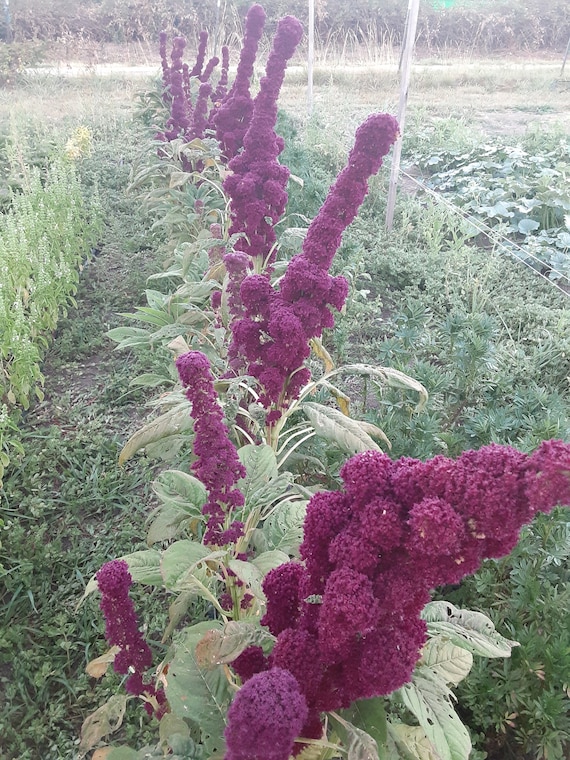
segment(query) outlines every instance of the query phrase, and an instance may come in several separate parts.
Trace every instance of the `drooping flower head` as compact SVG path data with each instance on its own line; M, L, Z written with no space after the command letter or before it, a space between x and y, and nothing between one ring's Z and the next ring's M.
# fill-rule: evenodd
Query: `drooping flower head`
M245 476L246 472L229 437L228 429L223 422L223 413L214 388L209 361L205 355L197 351L191 351L179 357L176 361L178 372L187 397L191 402L194 421L194 452L196 456L192 469L208 491L208 500L203 509L203 513L209 516L204 542L208 544L223 545L237 540L243 531L243 524L238 521L230 521L232 510L243 505L244 497L235 484Z
M528 523L537 511L550 511L557 503L570 503L570 444L548 440L531 456L507 446L492 445L462 454L457 460L439 456L425 462L406 458L396 461L373 450L352 457L340 471L345 486L341 492L316 494L309 502L301 551L304 567L297 562L275 568L266 577L267 612L262 620L278 638L270 659L271 666L287 669L296 677L313 719L324 711L347 707L356 700L389 694L409 681L425 640L425 624L420 615L434 587L456 582L479 567L484 558L509 554L523 524ZM281 614L282 608L288 610L289 626Z
M274 668L252 676L236 694L228 711L226 728L224 734L227 748L224 760L288 760L293 749L294 741L299 735L308 715L305 698L300 691L297 681L287 670Z
M156 714L160 717L163 711L162 707L166 701L163 689L157 690L153 684L144 682L143 675L152 663L152 653L140 631L134 606L128 592L133 582L125 560L114 560L103 565L96 575L97 584L101 595L100 607L103 613L106 625L105 634L108 643L119 648L114 660L114 670L121 674L130 674L124 685L128 692L136 696L153 697L159 708ZM145 702L145 708L150 715L154 712L150 702Z

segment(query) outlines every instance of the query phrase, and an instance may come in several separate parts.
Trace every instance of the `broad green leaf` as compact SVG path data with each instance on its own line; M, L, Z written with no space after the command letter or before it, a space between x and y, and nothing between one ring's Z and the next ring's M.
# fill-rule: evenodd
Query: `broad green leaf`
M509 657L514 646L519 646L518 642L512 641L505 638L497 632L494 625L490 619L482 613L459 609L449 602L438 601L429 603L423 610L422 615L428 626L428 633L433 636L440 634L445 635L452 643L473 653L490 658Z
M172 382L170 378L164 375L160 375L155 373L145 373L136 377L128 384L133 387L157 387L164 384Z
M346 710L342 710L342 716L349 721L353 726L366 732L376 743L380 760L384 760L385 756L385 747L387 736L387 729L385 705L385 700L382 698L373 698L371 699L359 700L355 702Z
M206 633L197 646L196 651L196 659L201 667L210 668L218 665L233 662L247 647L255 645L260 646L269 641L274 641L274 637L266 630L253 623L242 621L229 621L222 630L216 629Z
M168 669L164 676L166 683L166 693L172 712L180 717L192 720L201 730L208 753L221 752L224 748L223 735L227 710L230 700L230 691L222 665L206 670L199 667L196 658L196 646L208 631L219 628L221 624L217 621L206 621L186 629L174 645L174 654L168 665Z
M104 760L141 760L140 752L138 752L127 746L121 746L117 747L111 747L107 749L111 750L103 756ZM95 754L91 760L96 760Z
M390 734L397 744L403 748L407 755L420 760L441 760L441 756L436 751L421 727L415 726L409 726L402 724L390 724Z
M184 431L193 430L193 422L190 416L190 402L178 405L146 424L131 436L121 451L118 464L122 464L132 457L136 452L148 445L170 436L177 435Z
M269 571L277 567L290 561L289 556L282 551L276 550L272 550L261 553L250 561L257 568L258 568L264 578L269 572Z
M341 730L341 734L347 754L347 760L379 760L378 745L374 738L365 731L357 727L336 713L331 713L331 717L340 724Z
M380 447L376 443L362 428L358 421L346 416L338 410L315 402L304 402L301 407L319 435L338 444L340 448L351 454L368 450L381 451Z
M409 710L413 713L442 760L467 760L471 751L471 743L469 733L456 714L451 702L452 695L444 682L434 678L427 678L421 675L421 667L415 671L411 682L402 687L397 693Z
M116 349L145 345L149 344L150 333L147 329L130 327L118 327L107 332L107 336L118 344Z
M264 602L266 598L262 588L262 584L264 577L262 571L251 562L233 559L229 563L229 567L243 583L247 585L253 595L259 600Z
M192 575L203 584L207 583L209 571L205 564L207 560L215 560L226 554L223 550L214 552L200 543L189 539L177 541L167 548L162 556L161 565L161 573L166 587L178 592L194 590L195 586Z
M147 544L150 546L155 543L169 540L176 537L181 530L183 524L197 518L201 517L201 512L197 509L196 514L192 515L176 505L166 504L159 508L155 518L151 524L147 536Z
M158 551L149 549L135 552L119 558L127 562L133 581L148 585L164 585L160 571L160 560L161 556Z
M162 639L162 643L166 642L174 630L184 617L186 614L193 599L196 593L188 591L186 591L179 594L174 601L170 604L168 609L169 615L169 622L164 632Z
M122 724L128 698L126 695L119 694L113 696L93 713L86 718L83 723L81 728L79 750L79 757L84 757L102 738L119 729Z
M185 511L190 515L195 515L197 510L201 510L207 499L207 490L200 480L193 476L182 471L171 469L160 473L153 484L153 489L157 496L166 504L176 506Z
M183 718L173 713L166 713L159 722L159 738L161 742L168 743L172 735L176 734L189 737L190 735L190 728Z
M528 234L528 233L536 230L540 228L540 223L534 220L527 218L519 219L517 227L519 232L523 234Z
M422 673L428 671L439 678L447 684L457 685L467 676L471 669L473 662L472 653L463 648L455 645L446 637L441 635L429 639L423 648L419 667Z
M308 502L299 500L286 503L278 507L264 522L261 529L266 540L268 548L282 551L288 554L298 555L299 547L303 537L303 527Z
M249 444L238 449L238 455L247 472L246 477L238 482L238 487L243 493L247 503L255 492L267 485L271 480L277 477L278 473L276 458L275 453L271 447L267 445L255 445Z

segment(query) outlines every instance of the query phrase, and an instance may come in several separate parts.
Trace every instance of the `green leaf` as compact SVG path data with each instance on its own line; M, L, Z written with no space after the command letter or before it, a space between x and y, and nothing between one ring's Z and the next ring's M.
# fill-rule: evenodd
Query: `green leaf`
M137 346L148 345L150 336L149 331L143 328L125 327L118 327L107 332L107 336L118 344L117 349Z
M401 724L389 724L390 735L395 741L397 745L402 747L406 753L406 757L416 758L418 760L441 760L441 756L437 753L432 744L427 737L424 730L420 727Z
M219 621L207 621L195 625L185 630L174 646L174 655L169 663L167 672L164 677L166 681L166 693L172 712L183 718L192 720L201 730L205 746L209 753L220 752L224 749L223 735L227 710L230 700L230 690L221 665L207 670L200 668L196 659L196 646L208 631L220 628Z
M303 537L303 528L308 501L300 500L286 503L278 507L263 523L261 530L266 539L268 548L282 551L288 554L298 555L299 547Z
M121 451L118 462L122 464L129 459L139 450L150 444L185 431L193 429L193 421L189 414L190 408L190 402L183 402L167 412L152 420L134 433L129 439Z
M353 703L349 709L341 711L342 716L349 721L353 726L366 732L376 743L380 760L385 757L385 747L387 736L387 729L385 705L385 699L377 697L371 699L359 700Z
M525 218L518 221L517 229L520 233L525 235L540 228L540 223L534 220L527 218Z
M273 569L290 561L289 556L282 551L276 550L271 550L262 553L252 559L250 562L256 566L264 577Z
M200 667L207 668L232 662L247 648L254 645L261 646L265 643L276 639L258 624L243 621L229 621L222 630L217 629L209 631L199 643L196 652L196 657Z
M201 583L207 585L210 578L210 572L205 563L209 560L215 560L225 555L224 551L213 552L208 548L197 541L187 540L179 540L168 547L162 556L161 565L161 573L166 587L177 592L192 591L196 588L195 579Z
M199 512L206 502L208 497L207 491L202 482L195 477L180 470L170 469L159 474L153 484L153 490L163 503L177 507L192 516Z
M379 760L378 745L374 738L365 731L357 727L337 713L330 713L331 717L340 724L340 731L343 742L347 752L347 760Z
M422 675L419 667L414 674L411 682L402 687L397 693L409 710L414 714L429 740L442 760L467 760L471 751L471 743L469 733L455 712L451 702L451 693L444 683L438 679L427 678Z
M129 385L133 387L157 387L164 384L172 382L170 378L164 375L160 375L155 373L144 373L130 381Z
M476 654L490 658L509 657L514 646L518 646L518 642L512 641L505 638L495 630L495 626L489 618L481 613L459 609L449 602L439 601L427 604L422 613L422 617L428 624L428 633L432 636L443 634L454 644Z
M275 453L271 447L267 445L253 445L249 444L238 449L238 455L247 472L246 478L239 481L238 486L248 503L254 493L264 487L273 479L277 477L278 471Z
M160 570L160 562L161 556L158 551L149 549L135 552L119 558L127 562L133 581L148 585L155 585L160 586L164 584Z
M381 451L380 447L376 443L362 428L359 423L336 409L313 402L305 402L301 406L317 433L328 440L334 441L341 448L351 454L368 450Z
M159 508L153 521L150 526L147 536L147 544L150 546L155 543L169 540L176 537L181 530L184 524L202 515L199 509L196 515L190 515L184 510L174 505L166 504Z
M253 595L259 600L264 602L266 598L262 588L262 584L264 577L262 571L251 562L233 559L229 563L229 567L242 582L246 584Z
M127 746L121 746L117 747L112 747L109 753L105 755L104 760L141 760L140 753Z
M423 648L420 666L422 673L428 672L439 678L447 684L457 685L467 676L471 669L473 662L472 653L463 648L455 645L446 637L441 635L429 639Z

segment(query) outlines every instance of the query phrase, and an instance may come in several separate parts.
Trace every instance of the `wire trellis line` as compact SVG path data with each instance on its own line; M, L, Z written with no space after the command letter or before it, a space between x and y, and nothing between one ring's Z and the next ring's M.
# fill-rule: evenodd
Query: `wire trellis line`
M481 233L487 236L494 244L507 253L520 263L532 270L534 274L544 279L547 283L556 288L569 298L570 293L556 281L551 279L537 269L530 263L515 254L512 249L516 248L527 258L531 259L543 266L544 262L538 257L523 248L517 243L511 240L503 234L495 230L484 222L473 217L444 197L404 170L400 169L399 174L415 184L423 191L436 200L436 202L445 206L452 212L461 217ZM570 284L570 279L567 275L549 265L551 271Z

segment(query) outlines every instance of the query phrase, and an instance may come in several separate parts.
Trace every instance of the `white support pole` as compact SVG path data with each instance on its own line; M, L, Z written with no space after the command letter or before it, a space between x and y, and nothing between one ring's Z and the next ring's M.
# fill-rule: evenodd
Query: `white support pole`
M404 47L401 60L400 83L400 93L398 113L398 119L400 134L394 147L387 203L386 220L386 226L388 230L392 229L401 156L406 110L417 27L420 0L409 0Z
M308 70L307 101L308 114L311 115L314 107L313 88L314 45L315 17L315 0L309 0L308 42L308 60L307 64Z

